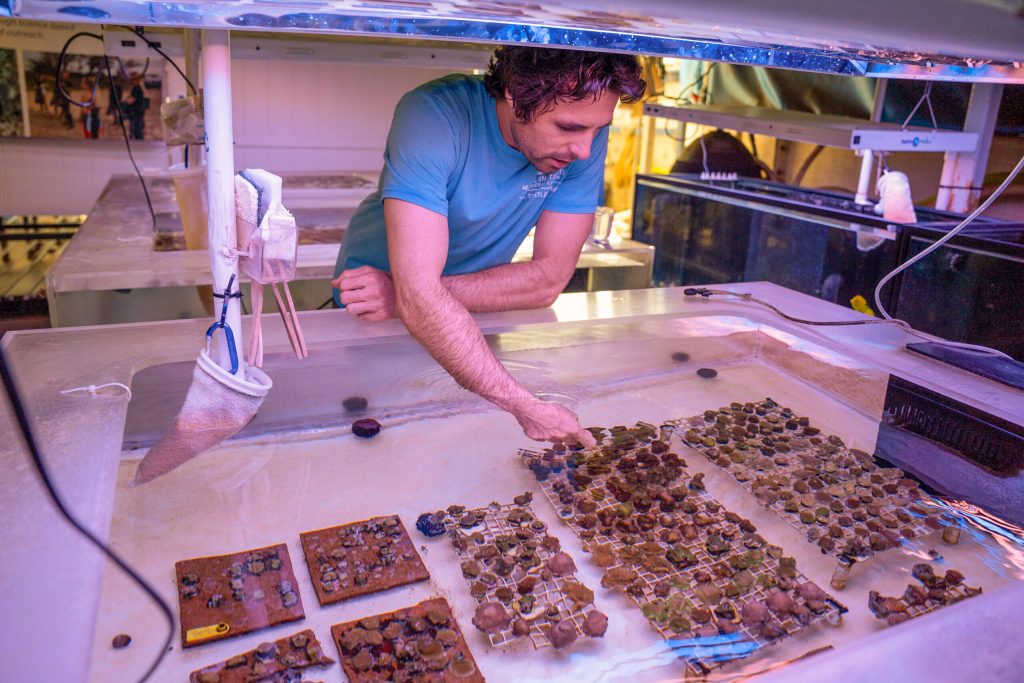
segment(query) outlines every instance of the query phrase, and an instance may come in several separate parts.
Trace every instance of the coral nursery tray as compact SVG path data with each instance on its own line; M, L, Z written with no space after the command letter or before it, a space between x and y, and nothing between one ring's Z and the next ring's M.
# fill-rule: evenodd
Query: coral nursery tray
M483 678L447 602L442 598L434 598L411 607L332 626L331 632L341 656L341 663L349 683L432 681L464 681L468 683L482 683Z
M796 560L758 534L754 523L726 509L706 491L701 475L688 476L685 461L670 450L671 430L640 423L633 428L592 429L599 446L583 451L520 451L521 461L533 471L559 516L581 537L594 562L605 570L601 585L626 591L662 637L682 646L675 648L695 673L704 674L728 661L744 657L769 644L824 621L838 625L846 608L796 570Z
M926 563L917 563L912 569L911 575L921 584L909 584L901 597L883 597L876 591L869 591L868 606L871 612L879 619L885 620L889 626L922 616L945 606L980 594L983 590L965 584L963 573L951 568L946 570L944 574L937 574L932 566Z
M223 662L207 666L190 674L189 683L249 683L253 681L267 681L274 683L300 680L304 669L311 667L324 667L334 663L325 653L312 630L307 629L288 637L260 644L254 649L232 657Z
M374 518L364 521L302 533L300 538L313 585L321 605L327 605L354 597L385 590L428 579L429 574L399 517L394 515Z
M736 403L676 422L684 442L730 473L765 506L773 510L825 552L850 563L899 546L903 542L923 535L952 522L923 502L918 483L896 467L879 467L868 453L847 447L838 436L824 434L807 419L767 398L757 403Z
M206 557L180 561L175 564L179 599L182 646L187 648L207 642L240 635L273 625L303 619L304 613L287 547L281 544L227 555Z
M478 605L473 622L476 627L487 634L492 646L504 645L518 638L529 636L534 646L539 648L551 645L559 649L571 645L581 634L591 637L602 637L607 627L607 617L594 608L594 593L574 576L577 569L574 560L560 548L559 539L548 534L546 524L535 516L530 506L531 493L515 497L513 505L493 503L486 507L468 510L458 505L432 515L435 522L443 522L450 541L460 559L462 572Z

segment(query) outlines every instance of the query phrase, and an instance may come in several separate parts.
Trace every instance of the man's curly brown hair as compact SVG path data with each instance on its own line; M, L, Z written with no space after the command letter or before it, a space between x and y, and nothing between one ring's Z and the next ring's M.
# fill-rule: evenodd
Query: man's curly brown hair
M630 103L639 101L643 96L646 86L638 59L633 55L521 46L503 46L496 49L484 78L484 83L491 97L502 100L507 92L512 101L516 117L523 121L529 121L554 107L557 103L579 101L589 97L596 100L604 90L616 94L621 102Z

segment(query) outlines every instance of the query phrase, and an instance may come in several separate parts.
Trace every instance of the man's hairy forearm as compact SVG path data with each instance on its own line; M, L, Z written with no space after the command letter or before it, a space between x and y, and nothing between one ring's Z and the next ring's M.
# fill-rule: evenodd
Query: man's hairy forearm
M563 289L569 277L552 272L553 268L537 261L530 261L497 266L474 273L441 277L441 284L470 312L488 312L548 307Z
M492 353L478 327L463 304L437 280L431 283L420 283L416 291L403 291L401 286L396 292L398 313L408 330L453 377L460 385L504 409L509 410L535 399L532 394L518 383Z

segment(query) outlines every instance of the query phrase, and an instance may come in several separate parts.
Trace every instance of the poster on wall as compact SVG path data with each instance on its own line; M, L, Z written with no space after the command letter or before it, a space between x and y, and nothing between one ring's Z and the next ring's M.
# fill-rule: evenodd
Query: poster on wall
M101 42L87 36L79 37L67 52L59 77L57 73L60 52L70 37L81 31L92 32L88 26L55 22L39 22L0 18L0 136L100 140L121 140L126 133L132 140L161 140L163 136L160 120L159 108L163 95L164 59L109 57L109 76Z
M122 139L121 125L132 140L162 140L159 112L163 86L163 61L153 59L110 59L111 84L103 57L92 55L66 54L61 76L62 90L57 83L58 53L25 50L23 56L26 86L32 105L29 110L31 137L90 139Z
M10 49L0 49L0 137L20 137L24 135L24 130L22 109L23 105L20 90L17 63L17 57L15 51Z

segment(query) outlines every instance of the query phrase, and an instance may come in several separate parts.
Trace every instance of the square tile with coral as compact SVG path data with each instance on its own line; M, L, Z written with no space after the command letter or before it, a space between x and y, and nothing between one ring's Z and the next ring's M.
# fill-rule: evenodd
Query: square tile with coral
M307 629L291 636L260 644L254 649L240 654L218 663L206 666L190 674L189 683L247 683L251 681L297 681L303 677L304 670L313 667L327 667L335 662L323 653L322 647L312 630Z
M281 544L227 555L206 557L180 561L175 564L178 588L182 647L186 648L213 641L240 635L278 624L303 619L304 613L287 547Z
M391 681L395 683L460 680L469 683L480 683L484 680L446 600L434 597L411 607L332 626L331 633L340 653L342 666L350 683L367 683L379 681Z
M333 604L354 597L378 592L428 579L429 574L399 517L393 515L302 533L300 537L311 579L321 605Z

